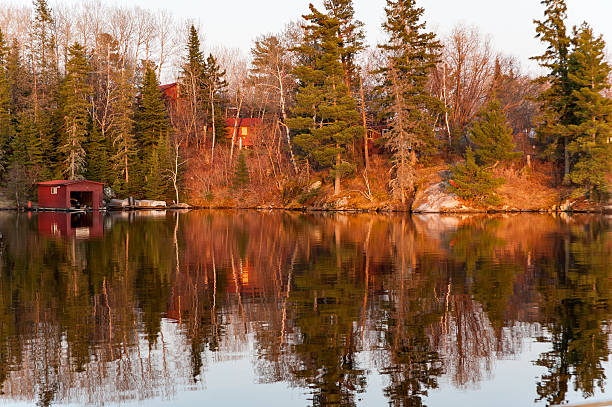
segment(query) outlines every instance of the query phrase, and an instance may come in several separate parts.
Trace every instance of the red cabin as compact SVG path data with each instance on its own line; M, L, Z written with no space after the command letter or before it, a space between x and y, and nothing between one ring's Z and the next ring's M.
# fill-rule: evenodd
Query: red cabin
M237 119L226 119L225 123L226 133L226 137L231 141L235 126L237 131L235 142L239 149L244 148L249 148L253 146L257 136L263 125L263 120L256 118L241 118Z
M62 210L81 209L87 209L100 210L103 206L103 183L84 180L57 180L38 183L38 202L39 208Z
M179 96L179 87L178 83L169 83L171 84L167 84L159 86L159 90L160 90L163 96L168 102L173 103L177 101Z

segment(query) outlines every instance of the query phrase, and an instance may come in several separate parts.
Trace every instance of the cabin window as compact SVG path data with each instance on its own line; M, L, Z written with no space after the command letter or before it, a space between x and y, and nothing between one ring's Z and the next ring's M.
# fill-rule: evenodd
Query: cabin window
M52 195L56 195L58 191L58 187L51 187L51 193Z
M241 135L243 136L247 136L248 134L248 128L246 127L241 127Z

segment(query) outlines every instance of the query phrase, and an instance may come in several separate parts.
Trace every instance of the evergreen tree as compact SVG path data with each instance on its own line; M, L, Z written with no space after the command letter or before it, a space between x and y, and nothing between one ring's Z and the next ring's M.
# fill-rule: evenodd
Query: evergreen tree
M6 169L10 142L13 135L12 108L10 89L6 68L8 53L8 49L3 37L2 31L0 29L0 180L2 180L4 172Z
M295 132L294 141L310 163L322 168L332 168L335 181L334 194L340 193L340 178L353 170L354 166L343 157L354 138L364 132L363 127L359 126L359 116L355 100L351 97L345 84L341 59L341 41L338 35L339 21L318 11L311 5L311 14L304 17L308 22L304 44L295 49L302 55L305 64L296 68L295 72L300 82L296 98L296 105L293 111L295 117L288 120L288 126Z
M161 193L161 171L158 167L160 158L159 141L166 137L170 130L170 125L156 75L152 65L146 63L139 103L136 113L135 123L140 169L139 189L148 192L153 192L156 196Z
M337 34L340 41L340 58L343 68L345 84L349 93L356 85L356 77L358 69L355 60L357 54L365 48L365 34L363 28L364 24L360 21L355 19L355 14L352 0L324 0L324 6L330 17L334 18L338 21Z
M42 147L38 133L38 129L32 117L25 113L21 113L17 118L17 126L16 131L10 143L11 156L8 165L6 179L6 186L7 190L18 206L27 200L33 197L34 185L37 181L48 179L51 173L48 168L44 164Z
M111 136L114 154L111 158L112 166L117 174L113 187L118 193L126 193L131 192L133 195L136 191L133 188L133 180L134 176L133 171L135 166L136 152L135 141L133 133L134 129L133 107L134 93L134 89L129 79L131 76L126 68L122 68L120 73L116 106L117 113L116 122Z
M500 197L495 193L495 189L502 185L505 181L500 178L495 178L489 170L478 165L476 162L475 156L471 148L468 147L466 154L466 162L463 164L458 164L452 168L451 184L450 191L455 193L465 200L479 204L495 205L500 203Z
M187 55L183 63L182 70L179 80L182 98L187 101L189 108L189 117L187 126L187 130L190 136L193 137L195 145L199 147L202 129L200 127L203 120L206 110L203 106L207 94L204 87L204 75L206 68L206 62L200 48L201 46L197 29L192 24L189 29L187 45Z
M43 166L44 162L41 142L38 136L38 131L35 123L32 117L25 113L18 115L17 121L18 125L14 137L12 138L10 147L12 152L11 162L17 162L25 166L29 171L42 173L46 176L50 175L49 171L44 171Z
M89 180L110 184L111 172L107 140L102 134L96 123L92 121L88 130L89 136L88 141L84 144L84 148L86 155L87 163L85 177Z
M167 200L172 194L169 174L170 158L170 147L167 132L160 135L153 149L146 166L149 170L146 183L143 189L147 198L161 200Z
M475 155L480 165L489 166L495 166L498 162L511 161L519 157L521 153L515 152L516 145L513 140L512 134L512 130L507 124L507 119L498 100L494 97L480 113L477 120L474 123L470 133L470 138L475 147Z
M90 70L84 48L76 42L68 49L69 57L66 69L67 73L61 91L64 140L60 149L64 157L63 173L71 179L78 179L84 175L86 168L86 153L84 146L88 139L88 132L90 124L89 106L92 89L89 84L88 77Z
M571 98L576 124L568 126L572 141L567 148L573 155L572 166L569 176L569 180L594 197L600 197L607 192L609 187L607 179L612 167L612 102L601 93L610 88L609 76L612 70L606 61L605 48L605 42L601 36L595 37L591 28L585 23L579 29L575 29L573 37L573 51L569 58L569 78L572 88Z
M414 186L414 168L416 164L417 152L423 152L434 143L433 122L431 112L441 108L439 100L431 96L426 89L430 72L435 66L439 58L440 45L433 33L424 32L425 22L420 21L425 10L416 6L415 0L387 0L386 14L387 19L382 28L389 36L388 42L378 46L385 51L387 62L378 72L383 78L380 88L383 110L390 123L390 132L386 142L393 154L393 161L395 173L393 183L395 193L404 204L407 193L411 192Z
M244 150L241 150L237 160L234 173L233 186L234 188L239 189L245 187L250 181L248 168L246 163L246 159L245 155Z
M58 63L55 51L56 46L55 29L55 22L52 11L46 0L33 0L34 10L34 18L32 24L29 54L33 66L32 79L31 105L34 120L38 128L38 132L42 143L46 165L51 169L56 163L58 146L62 143L57 137L61 135L56 131L50 131L50 129L56 129L65 123L57 123L53 121L57 102L56 98L59 81ZM61 115L56 115L55 118L62 119Z
M14 39L8 51L6 66L6 72L10 90L11 103L16 113L20 113L30 107L29 104L30 95L32 91L32 82L29 71L23 66L21 59L21 49L16 39Z
M226 71L221 69L216 59L211 53L206 60L203 76L203 84L205 91L205 100L209 107L209 114L212 130L212 139L211 162L214 160L215 141L223 139L225 126L222 124L223 118L220 104L222 95L228 85L225 79Z
M571 90L568 77L568 59L570 51L570 41L565 24L567 9L565 0L542 0L541 4L546 6L545 15L546 19L542 21L535 20L537 36L547 47L545 52L540 56L532 58L538 62L542 68L548 70L547 74L538 80L542 83L548 85L547 89L540 93L537 99L540 104L540 115L537 133L542 143L548 146L548 153L553 155L558 162L563 164L563 175L568 176L570 169L570 161L569 152L567 148L570 142L569 134L567 126L571 124L573 119L572 110L569 100Z

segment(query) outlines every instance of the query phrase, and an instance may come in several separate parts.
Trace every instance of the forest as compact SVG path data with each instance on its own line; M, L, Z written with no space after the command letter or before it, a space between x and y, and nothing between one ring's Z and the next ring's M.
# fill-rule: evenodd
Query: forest
M9 5L0 10L0 206L21 206L36 197L35 183L55 179L87 179L105 183L108 198L130 196L212 207L299 207L389 209L412 210L431 185L439 183L444 191L472 208L548 208L567 202L605 203L610 199L612 143L610 73L604 40L586 23L568 28L565 0L541 0L543 16L535 16L533 35L542 41L543 54L533 56L544 72L539 78L524 71L516 57L494 50L489 39L476 28L459 24L445 36L429 31L416 0L387 0L383 27L387 40L377 45L367 44L363 23L356 18L352 0L324 0L322 9L305 3L303 19L288 23L283 31L259 35L246 55L239 50L205 46L206 28L164 12L88 1L72 5L50 4L45 0L33 0L32 7Z

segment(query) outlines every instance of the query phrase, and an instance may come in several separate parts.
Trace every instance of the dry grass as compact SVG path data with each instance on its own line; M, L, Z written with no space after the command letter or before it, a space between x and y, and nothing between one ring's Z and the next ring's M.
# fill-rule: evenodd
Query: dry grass
M495 176L502 177L507 181L497 191L503 200L502 206L507 206L518 209L525 210L549 209L560 203L562 194L566 191L561 190L555 184L552 165L548 163L534 162L531 169L524 167L520 169L514 168L499 168L495 170Z

